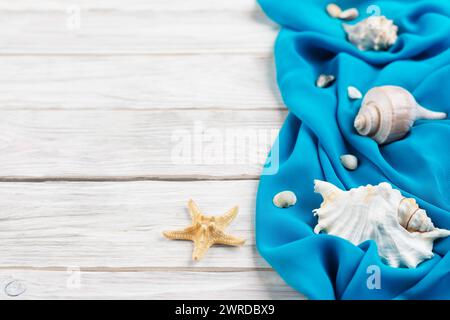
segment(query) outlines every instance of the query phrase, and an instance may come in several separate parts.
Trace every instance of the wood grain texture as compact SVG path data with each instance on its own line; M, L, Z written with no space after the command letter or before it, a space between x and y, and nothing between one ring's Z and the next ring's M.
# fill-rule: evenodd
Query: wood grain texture
M0 213L0 299L259 299L303 299L301 295L290 289L258 254L255 247L254 228L255 195L263 158L286 114L277 92L271 52L277 29L264 15L253 0L41 0L17 0L0 3L0 70L0 128L2 132L0 139ZM210 249L202 262L195 263L191 261L192 243L166 240L161 235L162 230L182 228L191 222L185 206L189 198L195 199L203 211L210 214L220 214L238 203L241 211L227 231L248 240L242 248L217 246ZM220 136L229 130L243 136L242 129L264 135L263 140L249 140L243 151L259 150L257 161L253 153L224 164L223 156L205 158L221 141L225 151L238 147ZM193 157L184 162L174 160L174 150L179 145L177 138L195 136L192 146ZM79 267L81 271L80 288L74 287L72 281ZM196 154L198 138L202 147L200 159Z
M304 299L304 297L287 286L283 282L276 273L271 271L223 272L219 273L199 272L113 272L85 272L77 273L70 269L67 271L52 272L44 271L0 271L0 299L155 299L181 299L185 300L198 299L210 300L215 299L240 299L244 300L261 299ZM76 276L79 275L79 283Z
M134 179L138 178L153 179L165 179L177 176L181 179L192 179L213 177L257 179L268 151L281 125L286 113L281 111L182 111L78 111L57 111L53 110L35 111L1 111L0 126L3 133L0 139L0 179L77 179Z
M184 55L180 56L4 56L0 60L0 103L2 110L33 109L104 109L108 110L119 109L236 109L267 109L284 108L275 82L275 74L272 57L264 55Z
M0 54L126 54L145 54L227 53L271 53L277 29L274 25L270 24L261 11L217 11L210 13L199 11L162 11L158 12L148 11L82 11L78 13L59 11L13 11L0 15L0 22L2 29L0 36Z
M0 267L59 267L76 266L82 268L150 268L161 267L196 268L269 268L268 264L260 257L255 248L254 228L255 195L258 181L222 181L178 182L141 181L135 182L90 183L86 182L8 183L0 183L0 211L2 215L0 222ZM191 220L187 210L187 202L190 198L194 199L205 214L215 215L222 214L235 205L240 205L239 214L227 230L231 234L248 239L244 247L213 246L202 261L194 263L191 259L193 244L188 241L177 241L165 239L162 235L162 230L174 230L184 228L190 224Z
M0 10L7 11L17 10L18 11L56 11L54 10L64 11L73 6L79 6L83 10L109 10L132 11L142 10L161 11L219 11L223 10L246 11L258 10L258 6L255 0L229 0L225 1L221 0L131 0L124 1L120 0L42 0L38 1L34 0L15 0L7 2L0 2Z

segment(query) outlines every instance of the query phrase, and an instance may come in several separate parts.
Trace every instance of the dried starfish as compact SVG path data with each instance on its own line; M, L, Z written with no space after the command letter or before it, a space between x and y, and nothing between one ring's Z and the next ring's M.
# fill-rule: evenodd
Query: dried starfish
M223 230L227 227L236 216L238 212L238 207L234 207L224 214L220 216L207 216L203 214L193 200L189 200L188 205L189 210L192 220L192 224L188 227L182 230L176 231L167 231L163 232L164 236L170 239L181 240L190 240L194 242L194 249L192 257L196 261L200 260L211 246L215 244L220 244L234 246L239 246L244 244L245 240L225 233Z

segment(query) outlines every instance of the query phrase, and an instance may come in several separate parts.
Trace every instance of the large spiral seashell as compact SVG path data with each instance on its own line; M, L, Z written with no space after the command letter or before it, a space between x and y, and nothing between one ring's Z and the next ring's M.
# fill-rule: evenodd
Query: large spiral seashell
M435 112L427 109L419 105L411 93L405 89L397 86L382 86L372 88L364 97L361 108L356 117L354 123L354 127L360 135L372 137L379 144L385 144L403 138L409 131L415 120L422 119L430 119L434 120L447 118L447 114L442 112Z
M433 242L437 239L450 236L450 230L436 228L424 210L419 207L414 199L403 197L399 190L393 189L391 185L385 182L374 186L369 185L351 189L347 191L342 190L330 183L323 181L315 180L315 192L320 193L324 200L319 208L312 211L318 218L318 222L314 229L315 233L325 232L330 235L341 237L357 245L369 240L375 241L377 245L379 254L389 266L396 267L403 266L414 268L421 262L433 256Z

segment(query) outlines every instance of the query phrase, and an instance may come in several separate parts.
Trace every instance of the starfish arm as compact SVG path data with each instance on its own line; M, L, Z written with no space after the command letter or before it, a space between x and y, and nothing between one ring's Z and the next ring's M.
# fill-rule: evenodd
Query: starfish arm
M194 261L198 261L202 259L208 250L213 244L213 242L211 241L207 241L202 243L199 241L194 240L194 248L192 256L192 258Z
M232 246L240 246L244 244L246 240L223 232L218 230L217 229L214 233L214 237L213 237L215 245L216 244L220 244Z
M235 206L224 214L216 218L217 223L219 226L222 229L226 227L233 221L236 216L238 212L238 208L239 207Z
M194 223L197 222L198 219L202 214L199 208L195 202L191 199L190 201L189 199L188 206L189 212Z
M164 231L163 234L166 238L176 240L192 240L195 228L195 226L191 226L183 230L168 231Z

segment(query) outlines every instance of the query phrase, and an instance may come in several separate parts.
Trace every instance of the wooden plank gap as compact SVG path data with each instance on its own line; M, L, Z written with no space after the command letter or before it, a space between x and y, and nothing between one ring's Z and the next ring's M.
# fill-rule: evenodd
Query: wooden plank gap
M263 52L254 50L246 50L244 51L201 51L197 52L193 51L179 52L171 52L173 51L165 52L135 52L131 51L117 52L102 51L96 52L26 52L0 52L0 57L48 57L52 58L65 57L97 57L101 58L114 57L173 57L206 56L250 56L258 58L273 58L273 51Z
M22 266L0 266L0 271L44 271L61 272L66 271L69 269L77 268L81 272L119 272L123 273L130 272L195 272L221 273L244 272L274 272L273 268L265 267L138 267L140 266L132 267L108 267L104 266L92 267L62 266L48 266L44 267Z
M280 107L266 107L262 110L261 107L253 107L237 108L239 109L228 107L178 107L170 108L170 112L183 111L188 111L223 112L255 112L276 111L274 112L283 111L288 111L284 105L280 105ZM114 112L126 112L130 111L137 112L167 112L167 110L161 108L147 107L149 108L142 107L136 108L132 107L120 108L116 108L112 109L107 107L99 107L94 110L102 112L107 111L111 113ZM2 107L1 111L36 111L36 108L26 107ZM47 108L41 107L37 110L41 112L54 111L61 111L63 112L67 110L66 108L52 107ZM80 112L85 111L92 111L92 108L78 108L72 111Z
M0 183L20 182L27 183L64 182L127 182L150 181L173 182L185 182L208 181L236 181L259 180L259 176L255 175L247 175L226 176L191 175L182 175L150 176L117 176L113 177L105 176L67 176L61 177L57 176L39 177L17 177L13 176L9 177L0 177Z

